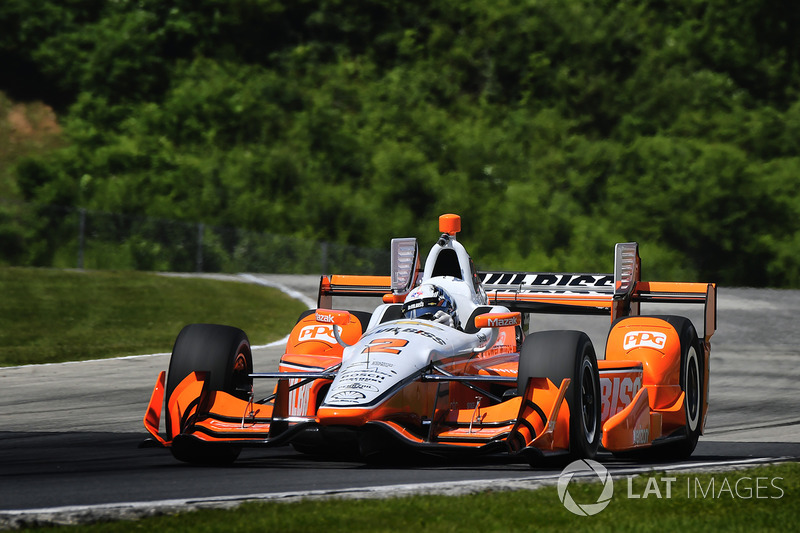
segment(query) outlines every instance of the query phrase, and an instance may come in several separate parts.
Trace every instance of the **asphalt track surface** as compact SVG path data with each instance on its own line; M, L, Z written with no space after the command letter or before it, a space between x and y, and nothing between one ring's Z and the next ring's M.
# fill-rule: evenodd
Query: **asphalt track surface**
M97 512L118 516L149 514L169 506L174 509L231 504L250 498L284 500L307 496L399 494L419 491L478 490L482 487L532 486L557 477L564 464L544 464L532 469L528 464L511 462L501 456L475 461L418 461L395 464L366 464L358 461L322 459L297 453L291 448L245 449L237 462L227 467L198 467L175 461L166 449L138 447L146 437L142 417L158 372L168 366L169 354L64 364L0 368L0 527L13 527L22 523L75 521ZM718 329L712 340L710 412L706 432L690 460L679 464L633 464L602 453L598 458L614 474L650 469L697 468L800 459L800 334L797 319L800 314L800 291L719 288ZM581 329L588 332L601 352L608 319L561 317L537 319L534 329ZM308 301L316 296L317 277L257 276L257 281L292 289ZM282 345L256 348L253 361L256 371L276 371ZM689 315L701 330L701 308L689 306L655 306L643 309L643 313ZM343 308L363 307L363 302L344 302Z

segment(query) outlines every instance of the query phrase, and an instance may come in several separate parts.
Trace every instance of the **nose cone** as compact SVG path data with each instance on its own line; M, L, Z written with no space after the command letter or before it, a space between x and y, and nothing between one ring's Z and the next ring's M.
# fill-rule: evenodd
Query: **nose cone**
M322 406L317 413L317 418L320 424L328 426L331 425L362 426L368 422L372 411L368 409L351 407L326 407Z

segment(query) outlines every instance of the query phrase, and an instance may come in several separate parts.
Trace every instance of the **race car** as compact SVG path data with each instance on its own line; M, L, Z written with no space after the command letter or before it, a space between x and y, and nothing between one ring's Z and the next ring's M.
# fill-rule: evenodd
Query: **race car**
M716 328L716 287L714 283L642 282L638 243L616 244L614 273L479 272L457 236L461 228L460 216L450 214L439 217L440 236L422 263L416 238L392 239L390 276L323 275L319 284L318 307L302 314L291 332L277 372L255 373L248 336L235 326L189 324L177 335L167 372L160 372L143 421L152 441L169 449L177 460L195 463L234 462L243 447L291 445L303 453L355 454L367 458L408 451L439 456L451 454L507 454L536 466L542 457L593 458L600 448L627 456L686 457L692 453L705 426L708 407L710 339ZM537 313L590 314L611 317L604 355L599 359L589 335L577 330L531 331L530 322ZM688 318L672 315L642 316L640 304L650 302L704 305L702 337ZM341 296L373 298L377 303L372 312L335 309L334 300ZM268 379L270 395L257 400L254 384ZM166 434L159 433L163 407Z

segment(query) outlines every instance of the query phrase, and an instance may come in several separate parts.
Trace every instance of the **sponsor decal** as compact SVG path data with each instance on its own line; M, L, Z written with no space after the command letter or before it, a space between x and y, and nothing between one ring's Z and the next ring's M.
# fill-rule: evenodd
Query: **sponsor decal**
M375 335L379 335L389 333L396 335L398 335L403 328L397 327L387 327L379 329L373 331L368 334L370 336Z
M362 366L367 368L372 367L378 367L391 368L395 366L395 364L383 361L375 360L370 360L368 361L355 361L348 364L348 369L352 369L355 367ZM397 374L397 371L391 370L392 373Z
M636 445L647 444L649 440L649 428L641 428L639 429L634 429L633 434L633 444Z
M340 382L359 382L363 383L368 382L380 384L388 377L392 377L391 375L377 370L370 370L366 369L362 370L356 369L348 369L340 374L339 378Z
M388 327L370 332L369 336L377 335L381 335L389 333L396 335L400 335L402 333L409 333L415 335L422 336L432 340L442 346L446 344L446 341L433 333L416 327L412 328L408 327L403 328L399 327ZM427 325L425 322L406 322L416 326Z
M512 317L513 318L488 318L488 326L491 327L514 326L516 326L518 322L517 322L516 318Z
M600 376L602 409L601 416L601 420L605 420L621 411L630 404L637 392L641 389L642 383L641 377L636 377L634 380L629 377L620 377L608 378Z
M289 391L289 416L304 416L308 414L309 397L311 388L310 383ZM294 378L289 380L290 387L298 383L302 380L298 378Z
M379 390L378 388L372 385L356 382L357 383L344 384L339 386L334 390L361 390L369 392L378 392Z
M316 321L324 323L333 323L335 318L331 315L316 313L315 316Z
M332 395L330 398L331 401L343 402L358 403L366 398L365 394L361 392L353 390L345 390L347 391L338 392Z
M332 344L337 344L337 342L334 335L332 326L324 325L310 325L302 328L298 336L298 342L316 341L320 341Z
M634 348L644 347L653 348L659 350L663 350L667 340L667 336L664 332L648 331L633 331L625 334L623 345L624 350L630 350Z
M416 335L425 337L432 340L440 345L445 345L446 341L432 333L428 331L423 330L416 328L405 328L401 331L405 333L410 333Z
M576 287L613 288L614 284L614 280L613 275L607 274L566 274L546 273L532 274L520 273L516 274L510 273L485 273L483 283L489 285L553 286L553 288Z

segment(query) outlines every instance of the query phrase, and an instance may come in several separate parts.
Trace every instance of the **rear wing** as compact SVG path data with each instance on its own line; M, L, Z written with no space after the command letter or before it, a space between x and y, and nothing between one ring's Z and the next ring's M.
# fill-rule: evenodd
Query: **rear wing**
M325 275L321 277L317 304L319 308L333 309L332 300L333 296L368 297L376 297L380 298L392 294L391 277L387 276L343 275Z
M613 274L550 273L514 272L480 272L480 277L491 304L506 306L513 311L532 313L610 315L612 321L622 317L639 315L641 302L655 303L704 304L704 336L708 339L716 331L716 285L712 283L656 282L641 281L641 260L638 253L638 242L627 243L618 243L615 248L615 266Z
M712 283L668 282L641 281L641 261L638 251L638 243L617 243L615 250L614 274L523 272L479 272L478 276L491 305L503 305L513 311L530 313L608 315L612 321L622 317L640 315L640 303L703 304L705 339L711 338L716 329L716 285ZM403 294L412 286L418 266L416 251L409 252L412 275L399 281L395 276L332 275L322 277L319 290L318 308L332 308L332 296L369 296L381 298L386 302L401 302Z

